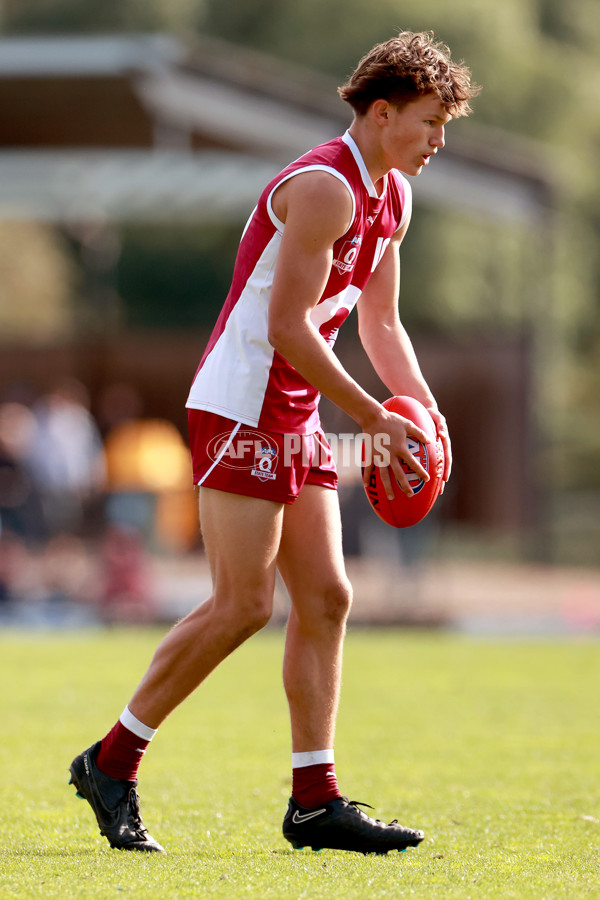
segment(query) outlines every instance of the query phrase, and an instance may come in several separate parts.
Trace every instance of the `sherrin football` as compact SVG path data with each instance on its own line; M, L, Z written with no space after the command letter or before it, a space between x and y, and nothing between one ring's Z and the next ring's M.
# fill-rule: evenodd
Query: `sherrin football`
M444 455L441 441L437 435L435 424L426 408L416 399L406 396L394 396L383 402L383 406L389 410L407 418L425 432L429 439L425 445L409 435L408 444L411 452L429 474L429 481L424 481L402 461L402 467L407 475L414 493L412 497L407 497L402 491L391 471L393 488L395 496L393 500L388 499L380 475L381 467L374 465L369 483L365 488L368 500L376 513L384 522L397 528L411 527L421 521L430 511L440 494L443 483Z

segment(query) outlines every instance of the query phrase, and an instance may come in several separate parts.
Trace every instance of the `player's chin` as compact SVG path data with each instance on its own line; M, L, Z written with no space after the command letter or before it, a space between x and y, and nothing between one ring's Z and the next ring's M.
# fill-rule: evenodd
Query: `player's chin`
M423 164L414 163L409 165L404 165L401 170L405 174L411 176L418 176L421 172L423 168Z

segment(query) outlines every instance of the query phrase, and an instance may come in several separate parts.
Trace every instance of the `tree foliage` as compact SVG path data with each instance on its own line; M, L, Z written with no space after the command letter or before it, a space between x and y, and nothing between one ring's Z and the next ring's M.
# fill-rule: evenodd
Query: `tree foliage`
M7 33L166 30L180 34L207 33L335 76L341 83L370 46L404 29L431 30L451 47L454 58L465 58L483 91L475 102L474 122L537 140L556 175L556 207L544 243L520 228L507 229L457 214L417 211L409 234L404 268L403 313L415 323L447 330L486 326L513 328L520 323L551 316L559 331L565 365L560 371L554 366L554 378L564 380L576 400L585 397L587 408L580 407L580 416L600 418L600 401L596 386L600 347L600 186L596 174L600 135L597 98L600 93L600 19L596 0L430 0L425 6L421 0L370 0L146 0L23 0L3 0L3 28ZM550 286L539 287L540 273L555 273ZM543 290L555 296L538 296Z

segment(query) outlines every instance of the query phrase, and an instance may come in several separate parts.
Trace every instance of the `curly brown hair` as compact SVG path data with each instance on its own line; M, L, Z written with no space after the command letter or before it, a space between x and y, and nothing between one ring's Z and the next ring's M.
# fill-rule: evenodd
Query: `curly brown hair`
M350 104L358 115L364 115L373 101L382 98L399 107L403 106L420 96L429 93L437 95L452 117L466 116L472 111L468 101L479 93L480 87L472 83L470 69L463 63L453 63L449 49L444 43L435 41L433 32L416 32L404 31L396 37L377 45L361 59L356 69L347 82L337 90L341 98Z

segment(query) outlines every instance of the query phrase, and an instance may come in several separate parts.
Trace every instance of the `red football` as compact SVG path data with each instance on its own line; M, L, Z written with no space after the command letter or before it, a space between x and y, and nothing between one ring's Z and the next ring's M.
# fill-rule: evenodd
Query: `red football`
M421 521L429 512L440 494L443 482L444 456L441 440L437 436L434 422L426 408L416 399L406 396L394 396L382 403L384 407L410 420L427 434L429 438L427 443L423 444L414 438L408 437L410 451L428 473L431 479L426 483L403 462L402 466L409 478L409 482L414 492L413 497L407 497L402 491L392 475L392 482L395 496L393 500L388 500L380 475L380 467L374 466L369 483L365 488L368 500L376 513L384 522L398 528L410 527Z

